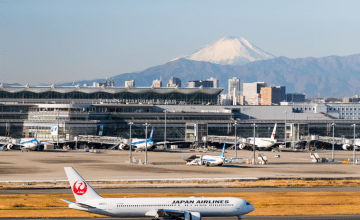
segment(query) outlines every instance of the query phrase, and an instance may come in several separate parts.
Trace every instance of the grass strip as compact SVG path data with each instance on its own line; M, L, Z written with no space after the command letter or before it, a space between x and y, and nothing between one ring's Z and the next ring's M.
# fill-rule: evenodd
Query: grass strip
M199 186L214 187L283 187L354 187L360 187L360 180L356 179L344 180L321 180L317 179L313 180L293 179L281 179L277 180L268 180L246 181L236 180L220 181L216 180L194 181L147 181L142 182L126 181L87 181L93 188L99 188L136 187L179 187L177 186L186 187L195 187ZM32 188L70 188L69 183L67 182L55 182L51 183L47 182L46 183L36 182L30 182L26 183L0 183L0 189Z

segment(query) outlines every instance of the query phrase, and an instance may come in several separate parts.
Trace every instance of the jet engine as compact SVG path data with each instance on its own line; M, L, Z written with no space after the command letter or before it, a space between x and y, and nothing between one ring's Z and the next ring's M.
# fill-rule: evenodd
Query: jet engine
M188 213L190 212L185 212L184 215L185 218L183 219L188 220L201 220L201 214L198 212L192 212Z
M239 149L244 149L245 148L245 144L241 143L243 144L239 144Z
M343 144L342 148L344 149L342 150L349 150L351 145L349 144Z
M126 144L125 146L125 144L120 144L119 146L119 150L121 150L125 149Z
M13 144L8 144L7 147L8 150L11 150L13 146Z

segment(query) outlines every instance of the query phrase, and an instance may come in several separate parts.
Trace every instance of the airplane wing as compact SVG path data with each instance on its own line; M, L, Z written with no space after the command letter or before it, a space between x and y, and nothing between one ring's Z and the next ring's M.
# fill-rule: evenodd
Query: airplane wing
M151 210L145 213L145 216L152 216L157 218L160 217L180 217L184 216L184 215L187 211L178 210L164 209L153 209L155 210Z
M86 204L74 202L69 200L61 199L59 199L67 203L71 204L75 204L80 207L85 208L91 208L95 209L97 207L90 206Z

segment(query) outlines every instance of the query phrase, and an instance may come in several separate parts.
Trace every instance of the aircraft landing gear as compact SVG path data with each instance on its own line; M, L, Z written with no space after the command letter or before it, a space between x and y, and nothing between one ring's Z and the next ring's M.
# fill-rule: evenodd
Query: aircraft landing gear
M241 220L243 216L238 216L238 220Z

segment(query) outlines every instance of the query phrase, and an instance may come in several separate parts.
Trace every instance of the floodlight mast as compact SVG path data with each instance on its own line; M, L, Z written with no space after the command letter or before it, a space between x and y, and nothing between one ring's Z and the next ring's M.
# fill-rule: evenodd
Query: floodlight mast
M166 116L167 110L164 110L165 116L165 124L164 137L164 143L166 146L166 128L167 130L166 125Z
M287 128L287 111L284 111L285 115L285 125L284 134L285 138L284 136L284 143L285 141L284 145L286 146L284 146L286 150L287 140L286 134Z
M132 163L132 133L131 129L133 124L133 122L131 122L129 123L130 127L130 147L129 152L130 150L129 155L130 159L130 163Z
M148 144L147 135L147 129L149 125L150 127L150 124L146 123L144 124L146 128L145 133L146 133L145 148L145 164L148 164L147 155L147 142Z
M355 144L355 134L356 124L352 124L354 125L350 125L354 127L354 131L353 142L353 163L354 165L356 161L356 157Z
M237 158L237 123L236 119L234 123L235 131L235 158Z
M334 123L332 123L333 130L333 134L332 149L332 162L334 162L334 156L335 158L334 151L334 129L336 124Z
M255 128L254 129L253 133L254 137L253 152L253 165L256 165L255 155L256 147L255 142L256 144L255 139L255 133L256 129L255 131L256 127L256 124L255 123L251 125Z

